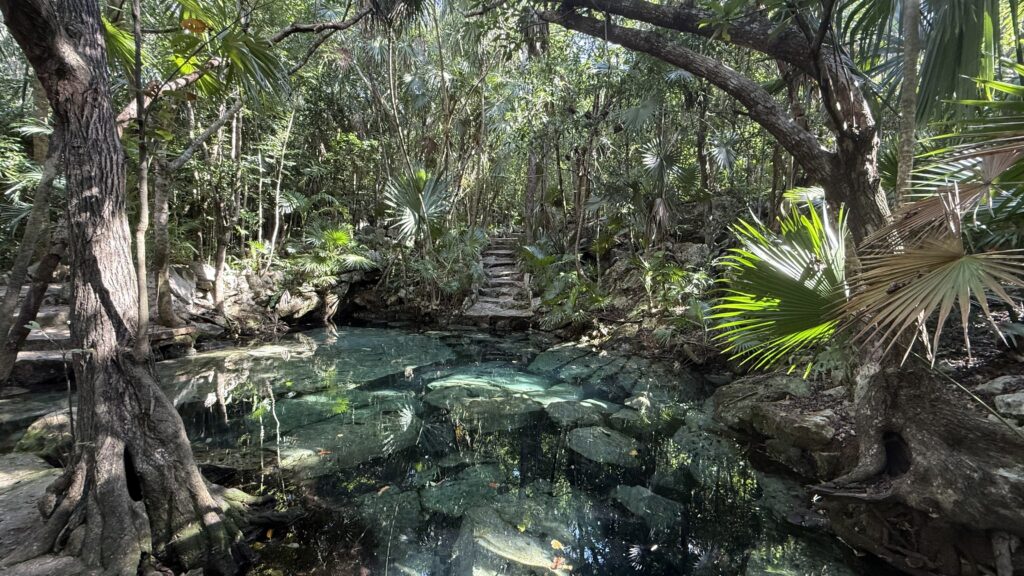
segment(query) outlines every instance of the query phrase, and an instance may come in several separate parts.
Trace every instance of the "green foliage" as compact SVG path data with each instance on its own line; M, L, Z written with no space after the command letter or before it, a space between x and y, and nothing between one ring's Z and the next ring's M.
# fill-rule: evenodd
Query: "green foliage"
M542 327L550 329L571 325L578 327L586 326L593 321L595 312L605 308L610 304L610 296L602 290L598 283L592 280L587 272L575 266L576 258L570 254L549 253L551 245L525 245L520 252L520 258L525 269L531 273L534 288L540 291L542 304L546 310L541 320Z
M693 304L695 299L702 297L711 285L710 277L702 270L689 270L673 262L664 251L657 251L647 255L639 255L633 258L632 266L639 272L648 301L649 311L669 310Z
M329 288L337 284L339 274L354 271L369 271L377 267L372 254L364 247L355 241L352 228L344 225L343 227L310 230L305 239L306 250L290 259L288 265L294 279L301 283L306 282L319 289Z
M422 246L428 250L432 247L434 238L440 231L441 225L449 210L449 184L444 178L430 174L423 168L412 173L401 176L390 183L385 194L384 202L391 212L394 225L403 241Z
M470 294L474 287L480 285L484 279L484 273L480 258L480 254L487 242L487 235L480 229L469 229L462 231L445 231L438 239L432 250L426 257L413 259L410 268L421 285L442 296L445 302L457 302Z
M721 331L715 338L727 344L726 351L743 364L759 368L766 368L789 362L792 367L798 354L833 339L840 322L840 312L846 301L847 287L845 273L846 258L845 241L846 233L845 214L840 212L834 225L824 207L802 213L794 208L780 220L781 230L777 234L755 220L753 224L742 221L733 228L741 247L732 250L722 261L731 274L724 282L723 295L714 306L712 318L719 321L716 328Z

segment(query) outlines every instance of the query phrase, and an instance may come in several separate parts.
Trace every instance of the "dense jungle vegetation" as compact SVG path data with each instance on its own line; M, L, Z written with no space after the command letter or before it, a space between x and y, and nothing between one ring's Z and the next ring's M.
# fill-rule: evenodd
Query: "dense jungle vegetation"
M1018 341L1024 334L1024 42L1018 0L285 0L0 0L6 26L0 38L0 264L7 273L0 309L0 380L21 387L15 364L33 333L59 338L35 322L51 285L66 283L70 317L59 359L77 395L73 450L40 507L46 521L0 564L20 573L48 573L43 559L62 553L103 574L242 573L250 563L252 508L200 475L181 418L161 386L153 361L172 354L155 343L153 331L206 342L266 340L301 327L380 321L427 329L482 325L502 331L541 330L561 340L643 351L705 372L712 388L744 377L733 403L776 394L762 374L785 374L810 381L817 392L786 408L810 413L843 402L829 417L838 434L827 452L838 464L798 471L844 543L909 574L1024 574L1024 378ZM753 409L753 438L770 438Z

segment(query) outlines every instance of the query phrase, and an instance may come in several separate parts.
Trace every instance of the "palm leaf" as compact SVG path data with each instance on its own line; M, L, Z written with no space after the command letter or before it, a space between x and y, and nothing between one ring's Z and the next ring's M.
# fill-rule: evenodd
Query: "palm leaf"
M781 230L776 234L757 221L753 224L742 221L733 228L741 245L724 258L724 263L734 274L725 284L724 294L713 307L710 318L721 321L716 328L721 331L714 339L728 343L725 350L735 359L759 369L781 364L800 352L828 341L835 333L846 296L845 263L845 215L841 210L834 228L829 222L827 209L823 204L820 215L813 208L805 215L794 209L780 220Z
M972 299L976 300L986 320L1000 333L988 305L986 295L989 291L1011 307L1015 304L1005 290L1004 285L1024 286L1024 251L1016 250L970 254L966 252L960 234L952 233L924 241L917 246L894 253L861 256L862 272L857 276L855 295L845 307L853 322L866 322L854 338L865 341L880 341L889 349L904 337L908 329L918 330L926 320L935 318L935 325L930 344L932 351L936 349L946 321L955 305L959 309L961 327L969 350L967 337Z

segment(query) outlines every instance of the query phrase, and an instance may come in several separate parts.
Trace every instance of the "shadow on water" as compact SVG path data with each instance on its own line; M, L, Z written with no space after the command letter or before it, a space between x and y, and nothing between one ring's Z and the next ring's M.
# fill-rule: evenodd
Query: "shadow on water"
M713 427L702 405L707 392L700 374L638 358L597 353L570 345L548 346L529 335L495 336L462 332L415 332L370 328L344 328L295 334L273 345L216 351L158 365L167 390L182 414L204 473L214 481L277 497L280 506L302 505L311 512L291 529L258 535L259 574L527 575L531 574L838 575L882 574L878 567L866 567L835 539L785 522L786 509L805 498L796 481L755 471L732 442L708 432Z

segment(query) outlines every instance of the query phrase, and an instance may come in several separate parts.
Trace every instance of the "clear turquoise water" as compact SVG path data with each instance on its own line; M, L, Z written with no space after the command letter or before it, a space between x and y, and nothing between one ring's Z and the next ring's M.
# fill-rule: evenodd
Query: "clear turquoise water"
M205 473L216 481L277 497L280 507L301 503L311 512L288 529L260 535L257 574L527 575L532 574L726 574L851 575L883 573L863 564L833 538L786 522L786 504L801 501L798 482L754 470L734 443L715 434L703 404L708 391L700 375L685 368L550 343L529 335L496 336L462 332L416 333L394 329L344 328L294 334L273 345L210 352L158 365L164 382L182 415Z

